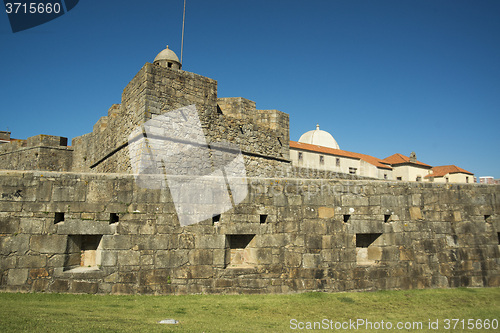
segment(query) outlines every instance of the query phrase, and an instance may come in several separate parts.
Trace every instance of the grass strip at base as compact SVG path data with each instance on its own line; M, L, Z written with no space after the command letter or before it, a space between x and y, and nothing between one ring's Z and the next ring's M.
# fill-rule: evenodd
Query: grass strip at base
M109 295L87 295L32 293L26 294L0 293L0 326L2 332L189 332L281 332L308 331L299 329L300 323L307 329L307 323L319 322L324 326L327 321L331 324L361 320L373 322L390 322L393 326L392 331L403 332L445 332L445 319L483 320L487 319L500 321L500 288L458 288L448 289L331 293L307 293L283 295L203 295L159 296L133 295L129 296ZM397 330L395 326L397 322L422 323L422 329L409 329ZM337 330L331 325L327 330L335 331L378 332L383 330L361 326L356 330ZM499 330L485 329L463 330L460 323L451 332L494 332ZM173 325L157 324L161 319L177 319L180 324ZM439 330L429 329L429 322L439 321Z

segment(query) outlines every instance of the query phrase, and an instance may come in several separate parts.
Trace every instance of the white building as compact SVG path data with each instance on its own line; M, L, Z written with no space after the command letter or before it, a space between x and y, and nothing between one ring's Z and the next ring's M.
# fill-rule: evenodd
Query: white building
M292 161L292 165L302 167L322 170L343 173L347 173L367 177L386 179L392 179L392 167L381 160L372 156L341 150L337 142L330 133L319 129L319 125L317 125L316 130L308 131L301 136L298 142L290 141L290 157Z
M398 153L382 159L368 155L341 150L337 142L330 133L319 129L319 124L315 130L308 131L301 136L298 142L290 141L290 158L294 166L340 173L352 174L366 177L390 180L429 182L474 183L474 174L468 171L453 165L433 167L417 160L416 154L412 152L409 157Z
M424 177L428 175L431 168L431 166L422 162L418 161L414 152L412 152L409 157L401 154L397 153L386 158L383 161L391 165L393 169L393 175L396 180L405 181L423 181Z
M432 182L449 183L474 183L474 174L468 171L458 167L454 165L446 165L444 166L437 166L432 168L429 174L425 177L428 181Z

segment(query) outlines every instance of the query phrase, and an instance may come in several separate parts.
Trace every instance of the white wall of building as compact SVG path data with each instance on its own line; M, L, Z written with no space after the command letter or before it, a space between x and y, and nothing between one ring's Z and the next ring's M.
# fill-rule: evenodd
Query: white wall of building
M474 183L474 176L472 175L467 174L463 173L451 173L453 174L448 174L442 177L435 177L433 181L433 182L440 183Z
M355 174L360 175L360 160L358 159L315 152L301 150L290 148L290 158L292 162L292 165L302 167L344 173L349 173L353 169L357 169ZM323 161L322 163L319 156L323 156ZM299 153L303 154L300 160L299 158ZM339 163L339 166L337 162L337 158Z
M406 164L402 165L393 166L393 172L392 174L395 180L410 181L418 181L417 179L421 179L419 181L425 181L424 177L429 174L430 168L425 167L412 164ZM399 176L402 179L398 179Z
M333 155L317 152L307 151L294 148L290 148L290 158L292 162L292 165L308 168L350 174L355 174L360 176L392 180L393 176L392 170L379 168L367 162L357 158L353 158L342 156ZM299 159L299 154L300 152L303 158ZM323 156L322 161L321 163L321 156Z

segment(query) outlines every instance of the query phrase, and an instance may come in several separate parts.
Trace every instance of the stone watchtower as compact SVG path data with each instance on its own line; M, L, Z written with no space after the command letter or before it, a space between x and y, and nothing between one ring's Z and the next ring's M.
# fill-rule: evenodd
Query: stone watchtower
M154 65L158 65L167 68L171 68L176 70L180 70L182 67L182 65L179 60L176 54L171 50L170 50L168 44L165 49L160 52L155 58L153 62Z
M244 156L249 175L260 176L266 174L270 176L290 166L289 153L289 121L288 114L275 110L257 110L254 102L239 97L218 99L217 94L217 81L200 75L182 70L182 65L175 53L167 47L154 58L153 64L147 62L125 88L122 95L121 103L110 108L107 116L103 117L94 125L93 132L73 139L72 145L74 149L73 171L115 173L131 173L131 168L128 151L128 138L132 131L154 117L190 105L195 105L207 143L228 142L239 146Z

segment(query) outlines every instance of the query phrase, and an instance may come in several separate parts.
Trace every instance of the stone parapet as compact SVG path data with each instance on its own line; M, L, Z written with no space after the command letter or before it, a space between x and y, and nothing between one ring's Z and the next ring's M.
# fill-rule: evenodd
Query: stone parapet
M463 185L378 181L345 179L341 180L286 178L248 178L248 195L240 204L221 214L185 227L179 225L175 204L184 201L182 196L173 198L168 188L149 190L138 187L132 175L116 174L0 171L0 289L6 291L41 291L87 293L165 294L208 293L281 293L320 290L324 291L500 286L500 187L473 184Z

